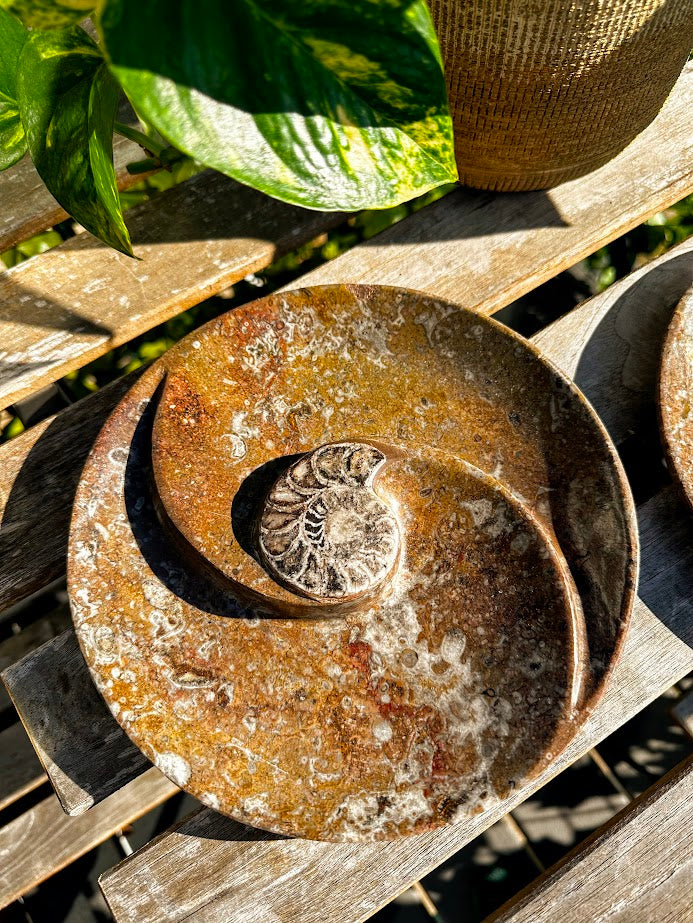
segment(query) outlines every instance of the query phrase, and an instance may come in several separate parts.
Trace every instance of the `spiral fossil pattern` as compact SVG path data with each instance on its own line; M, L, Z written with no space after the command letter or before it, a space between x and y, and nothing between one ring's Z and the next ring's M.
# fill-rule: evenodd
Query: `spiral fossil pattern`
M385 455L378 449L365 443L341 443L321 447L293 464L276 482L266 500L259 527L259 545L265 565L279 580L298 593L317 599L355 598L374 589L382 583L394 566L399 548L399 528L393 511L372 489L375 476L385 462Z
M379 840L428 831L492 807L548 767L583 722L615 659L630 612L637 546L632 506L622 486L615 451L579 394L526 344L495 323L423 294L388 288L339 286L278 294L215 319L148 368L115 410L95 443L77 492L70 536L69 589L77 633L94 680L124 731L165 774L213 809L278 834L326 840Z

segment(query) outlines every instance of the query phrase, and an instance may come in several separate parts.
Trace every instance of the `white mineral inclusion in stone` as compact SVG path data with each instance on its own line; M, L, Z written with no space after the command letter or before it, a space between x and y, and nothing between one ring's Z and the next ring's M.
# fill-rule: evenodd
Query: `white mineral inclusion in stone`
M399 551L400 531L394 512L372 489L374 478L387 459L379 449L365 443L339 443L320 447L291 466L274 484L265 502L259 526L259 546L264 563L273 575L295 592L316 599L351 599L367 593L381 584L393 568Z
M165 752L156 755L155 764L169 779L182 788L189 780L192 772L190 764L182 757L172 752Z

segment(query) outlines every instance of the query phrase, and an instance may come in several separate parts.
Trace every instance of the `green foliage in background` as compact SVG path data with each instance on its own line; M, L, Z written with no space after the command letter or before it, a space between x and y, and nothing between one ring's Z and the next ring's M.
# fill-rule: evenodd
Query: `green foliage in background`
M655 258L693 234L693 194L667 210L657 214L640 226L587 258L586 265L593 275L595 292L602 291L617 279L622 277L632 270Z
M23 156L26 151L26 144L24 128L20 119L17 86L17 78L19 70L19 60L28 32L20 22L0 10L0 170L4 170Z
M183 154L284 201L329 211L389 208L457 178L452 130L439 49L426 0L206 0L199 4L153 0L101 0L96 11L88 0L0 0L0 170L8 167L23 155L26 142L37 171L58 202L91 233L121 252L133 254L117 195L113 159L113 130L140 143L148 156L140 169L168 165ZM137 112L144 130L121 124L114 119L121 87ZM92 12L100 38L97 45L74 21Z
M96 6L95 0L2 0L1 6L33 29L57 29L83 20Z

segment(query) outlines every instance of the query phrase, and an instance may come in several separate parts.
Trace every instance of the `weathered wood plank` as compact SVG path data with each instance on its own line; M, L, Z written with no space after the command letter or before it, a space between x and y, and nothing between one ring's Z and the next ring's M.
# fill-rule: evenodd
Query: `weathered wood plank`
M0 174L0 252L7 250L30 237L53 226L68 216L48 191L27 155L18 163ZM142 176L131 176L126 169L127 164L142 159L145 155L138 145L117 135L114 139L114 163L118 186L122 191L141 180Z
M128 223L139 262L109 249L86 232L0 275L0 407L4 407L217 292L250 273L267 265L278 255L301 244L342 220L338 214L312 211L281 203L209 170L128 211Z
M98 802L102 801L148 769L152 765L130 741L105 706L92 681L73 631L68 630L3 671L1 675L42 764L66 813L72 816L81 814Z
M46 780L46 775L42 768L31 743L22 724L18 722L0 732L0 810L34 789Z
M212 174L204 174L131 212L129 220L141 264L99 246L88 234L79 236L0 277L0 406L5 406L268 263L278 250L284 250L329 227L336 217L290 208ZM394 284L422 289L489 314L693 190L693 158L687 155L693 135L693 109L690 105L693 66L688 66L656 121L617 158L595 173L546 192L502 195L457 191L302 279L309 284L330 281Z
M113 383L104 389L40 423L10 442L0 446L0 611L31 594L65 573L66 544L73 497L83 464L94 440L106 417L135 379L130 375Z
M661 575L644 577L641 595L668 601L655 614L638 598L624 651L608 691L570 746L559 756L549 770L502 805L448 829L384 844L331 844L275 838L233 822L206 809L189 818L102 877L102 888L117 921L203 921L207 923L250 923L271 920L283 923L323 923L327 920L358 923L471 840L644 707L693 666L693 526L671 487L644 505L640 512L644 560L657 555L660 540L670 530L675 530L682 551L677 566L679 599L662 593L672 574L666 566Z
M20 632L0 643L0 673L48 640L63 632L71 623L69 607L65 605L29 625ZM4 686L0 683L0 713L10 705L10 700Z
M561 923L580 923L607 920L611 923L684 923L693 919L693 756L673 770L506 905L489 917L485 923L534 923L560 919Z
M5 906L103 841L114 833L175 793L178 789L153 768L93 809L88 815L78 818L70 818L62 812L55 796L50 796L0 829L0 908Z

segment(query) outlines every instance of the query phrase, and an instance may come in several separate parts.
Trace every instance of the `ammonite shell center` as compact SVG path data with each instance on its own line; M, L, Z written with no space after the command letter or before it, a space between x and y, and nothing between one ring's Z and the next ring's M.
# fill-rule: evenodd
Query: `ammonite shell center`
M303 457L278 478L266 499L259 524L259 545L264 564L276 579L297 593L317 599L351 599L372 592L380 586L394 567L399 552L400 532L394 510L372 490L374 478L386 459L380 450L368 444L348 442L323 446Z

